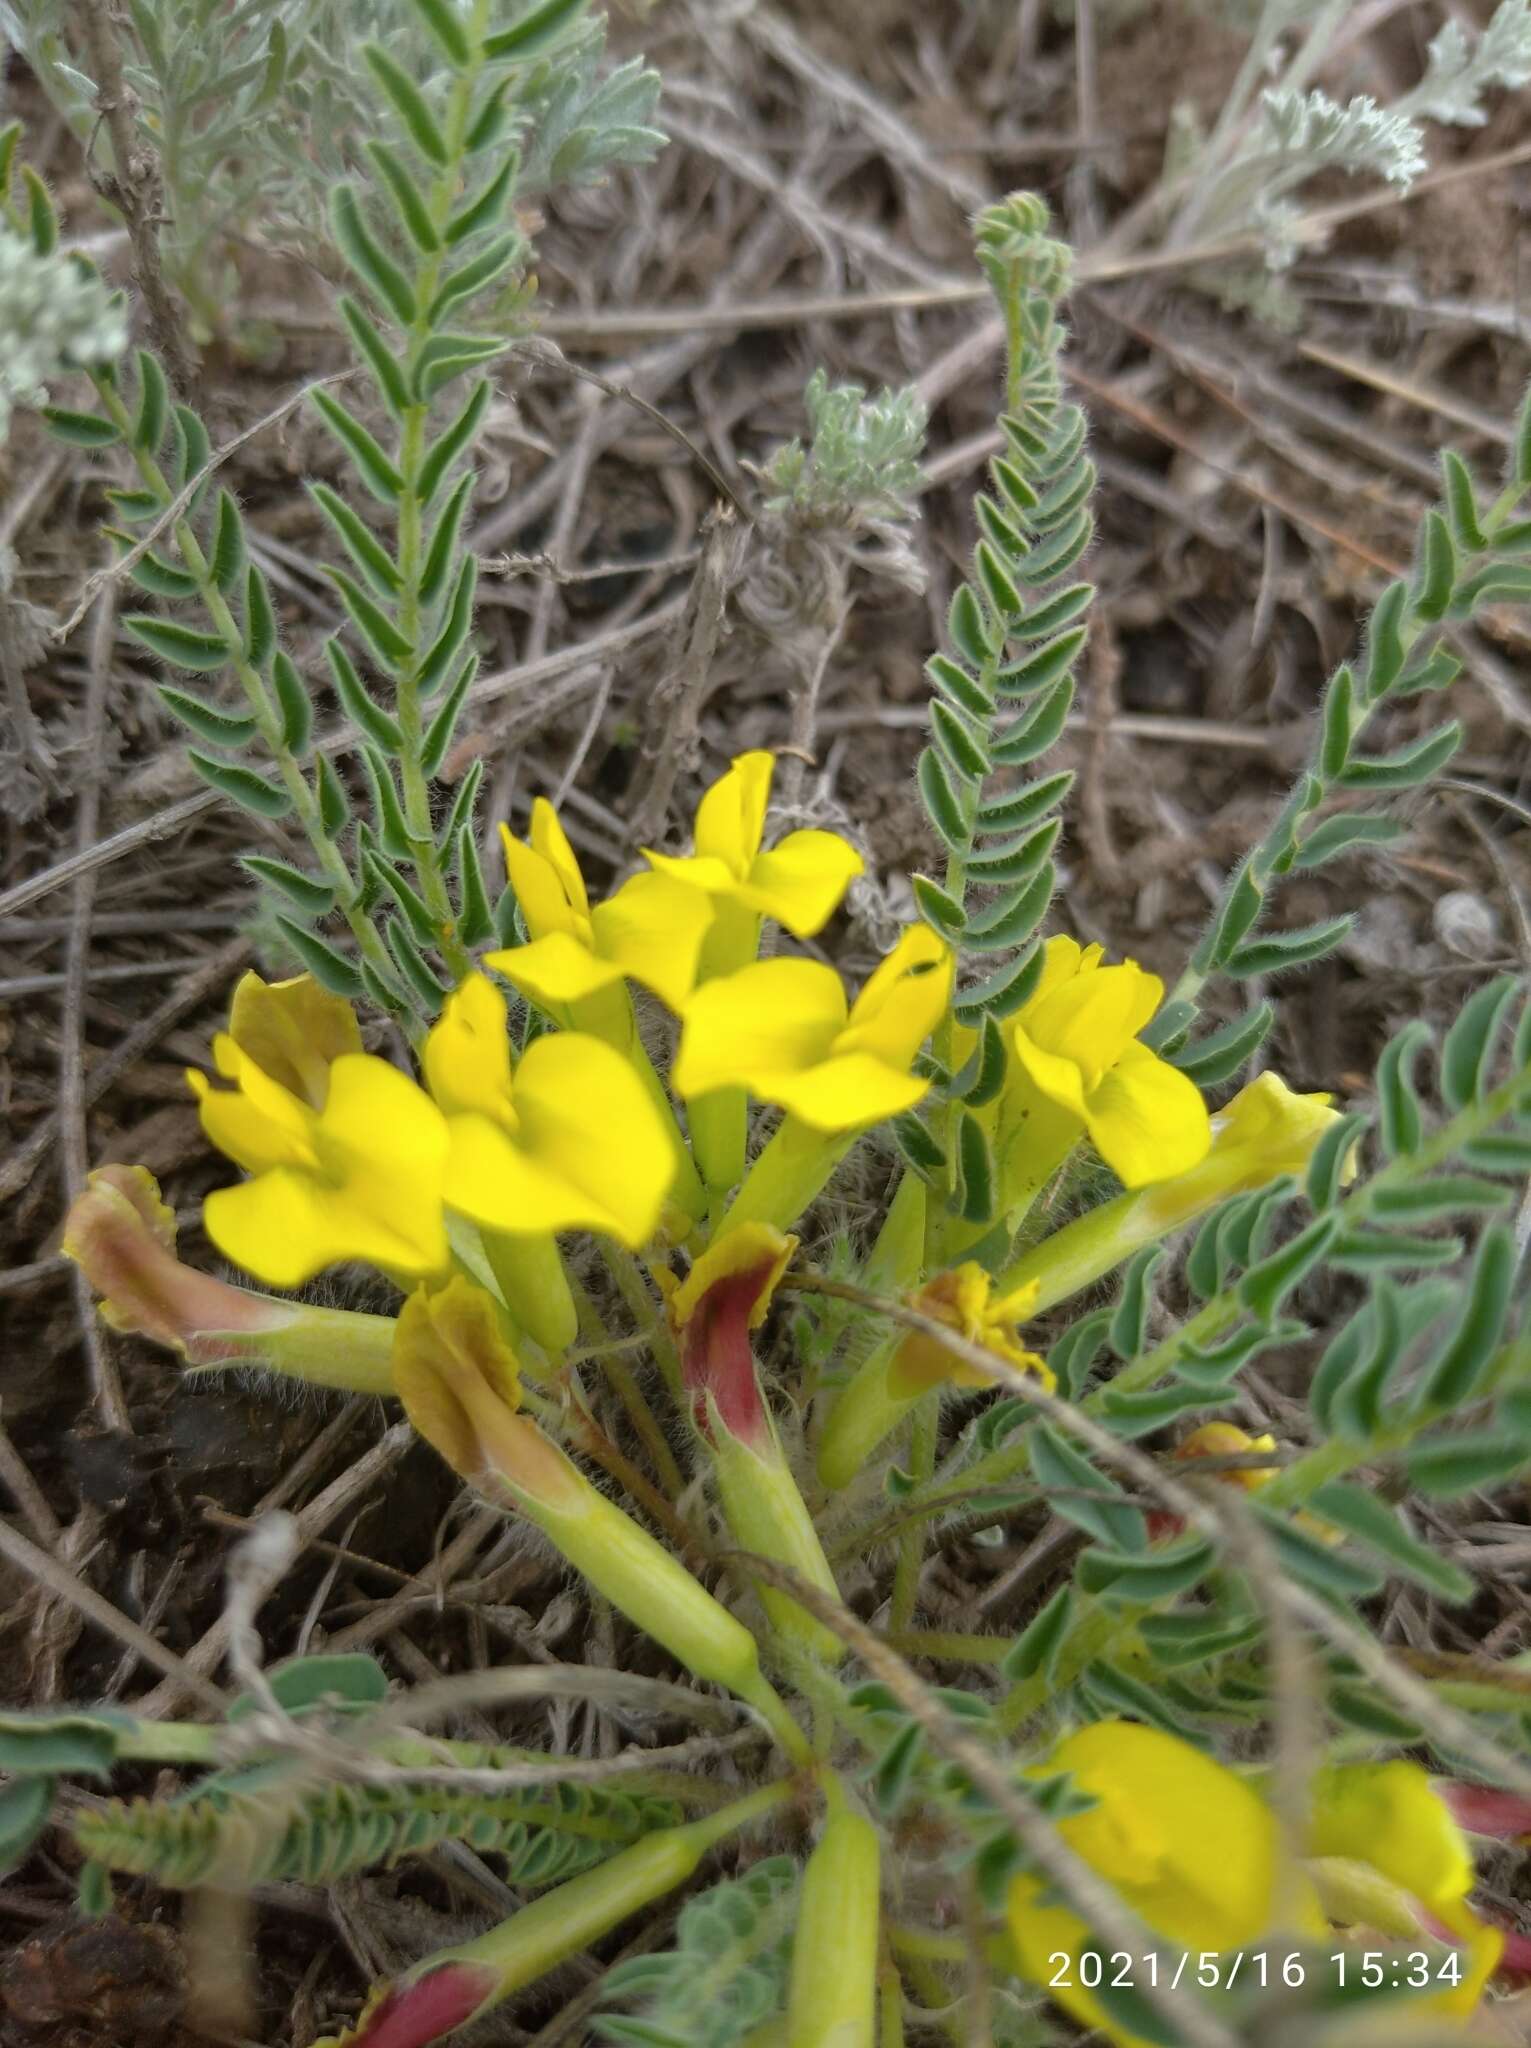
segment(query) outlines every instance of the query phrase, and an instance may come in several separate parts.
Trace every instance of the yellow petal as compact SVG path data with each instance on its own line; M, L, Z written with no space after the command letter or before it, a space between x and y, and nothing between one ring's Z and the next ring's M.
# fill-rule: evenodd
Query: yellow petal
M799 1075L781 1075L768 1086L763 1078L756 1090L762 1100L773 1102L812 1129L826 1134L862 1130L912 1109L928 1093L929 1081L904 1073L865 1053L838 1055Z
M645 848L641 851L654 872L694 889L710 894L727 895L735 893L738 887L738 879L728 865L715 857L668 855Z
M591 914L596 953L657 995L672 1011L679 1012L695 986L702 943L715 915L709 895L661 872L636 874Z
M1025 1026L1017 1021L1010 1028L1010 1049L1018 1068L1036 1091L1082 1125L1085 1113L1084 1081L1079 1065L1069 1057L1044 1050L1032 1040ZM1029 1135L1023 1120L1015 1136L1023 1140Z
M1083 969L1024 1004L1018 1019L1032 1041L1047 1052L1067 1057L1081 1067L1087 1088L1111 1067L1156 1011L1163 994L1163 983L1130 961L1109 967Z
M200 1124L211 1142L248 1172L260 1172L279 1165L310 1166L315 1163L314 1134L316 1119L312 1109L265 1076L233 1046L232 1040L214 1041L240 1077L241 1085L233 1090L214 1087L202 1074L189 1069L185 1078L198 1100Z
M658 1109L633 1069L609 1046L577 1034L556 1033L535 1040L517 1070L515 1092L518 1126L516 1137L477 1115L452 1119L446 1197L451 1206L495 1228L514 1234L541 1234L588 1226L636 1249L654 1235L677 1164L673 1143Z
M582 1001L621 982L624 969L617 963L600 959L583 939L565 932L551 932L523 946L487 954L484 961L537 1006L555 1015L568 1005Z
M1348 1858L1366 1862L1437 1914L1465 1898L1475 1882L1473 1858L1466 1837L1433 1787L1428 1773L1415 1763L1400 1761L1340 1766L1318 1772L1313 1780L1308 1837L1309 1854L1320 1857Z
M252 1180L208 1195L203 1204L203 1224L211 1240L229 1259L268 1284L295 1288L328 1266L355 1259L396 1274L417 1276L426 1269L419 1261L417 1245L369 1212L358 1208L310 1176L289 1168L277 1168ZM446 1263L444 1243L438 1265Z
M950 948L928 925L920 924L907 928L892 951L882 960L861 991L851 1009L846 1030L835 1050L870 1052L894 1066L906 1069L949 1006L956 964Z
M317 1143L326 1176L339 1185L349 1220L342 1226L359 1234L372 1227L407 1246L408 1256L378 1260L394 1271L422 1275L440 1270L447 1258L443 1205L443 1183L448 1145L446 1122L439 1109L415 1082L382 1059L366 1054L345 1056L333 1063L328 1101L318 1124ZM359 1248L349 1256L372 1257Z
M673 1078L677 1091L687 1099L725 1087L747 1087L765 1100L780 1100L775 1089L823 1061L846 1019L846 1001L839 977L828 967L806 960L780 958L751 964L735 973L704 984L687 1003Z
M554 864L532 846L516 838L502 825L501 834L509 883L532 939L560 932L573 933L581 930L585 918L572 907L565 883Z
M435 1102L447 1115L471 1111L501 1119L511 1116L511 1067L507 1006L502 995L484 974L470 974L446 1001L440 1018L427 1037L421 1058L427 1085Z
M230 1007L229 1035L268 1076L316 1109L322 1107L327 1089L329 1064L337 1057L362 1050L360 1027L351 1006L342 998L323 990L311 975L303 975L268 985L251 969L237 983Z
M850 881L864 871L864 862L856 849L836 834L819 830L801 830L787 835L775 848L757 854L738 890L744 901L802 939L820 932L838 906Z
M1211 1144L1211 1122L1203 1098L1188 1077L1135 1040L1127 1045L1098 1085L1087 1094L1083 1113L1092 1143L1128 1189L1190 1171L1207 1153Z
M696 812L694 842L696 855L720 860L736 880L744 879L760 847L774 770L774 757L766 750L755 750L735 757L729 770L704 795Z
M747 1274L759 1277L759 1289L750 1306L746 1326L753 1331L764 1323L775 1291L798 1246L799 1239L760 1222L746 1222L728 1230L695 1261L684 1281L667 1290L670 1321L683 1331L710 1290L720 1282Z
M576 856L552 804L539 796L532 806L530 841L533 850L545 860L555 872L567 903L578 915L588 915L589 906L583 876Z

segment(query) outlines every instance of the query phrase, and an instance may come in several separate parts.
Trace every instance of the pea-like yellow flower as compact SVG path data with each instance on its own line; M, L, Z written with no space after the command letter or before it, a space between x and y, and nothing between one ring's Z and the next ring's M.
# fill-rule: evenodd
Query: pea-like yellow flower
M804 959L778 958L752 964L699 988L685 1007L681 1041L672 1079L679 1093L689 1100L723 1088L744 1088L820 1133L851 1133L909 1109L924 1096L930 1083L910 1072L915 1056L949 1004L953 975L951 950L928 926L909 927L849 1008L839 975L825 965Z
M520 1413L521 1370L490 1297L459 1274L440 1289L422 1288L410 1297L399 1319L394 1365L396 1386L411 1421L458 1472L485 1493L524 1512L598 1592L700 1678L728 1686L762 1713L796 1760L807 1755L804 1739L759 1667L756 1639L663 1546L595 1487L532 1418Z
M97 1310L111 1329L143 1336L178 1353L191 1369L239 1364L261 1366L310 1383L375 1394L391 1393L392 1319L257 1294L185 1265L176 1255L176 1222L152 1175L142 1166L109 1164L94 1171L67 1214L61 1251L78 1265L100 1299Z
M302 1083L298 1094L264 1066L261 1058L224 1032L213 1040L215 1072L233 1087L219 1088L195 1070L187 1074L207 1137L253 1177L241 1185L215 1192L204 1202L204 1224L213 1242L234 1262L274 1286L294 1287L330 1264L361 1259L404 1283L444 1269L448 1259L442 1193L447 1151L447 1125L418 1084L377 1056L349 1051L294 1071L279 1057L275 1069Z
M1503 1932L1480 1917L1467 1901L1476 1879L1472 1853L1464 1834L1428 1773L1415 1763L1399 1761L1337 1766L1314 1775L1306 1848L1319 1896L1330 1919L1404 1940L1416 1940L1423 1933L1462 1949L1459 1979L1453 1986L1435 1975L1436 1988L1423 2002L1429 2009L1461 2016L1472 2013L1505 1948Z
M882 1442L926 1394L942 1384L962 1388L993 1387L995 1377L952 1353L933 1335L912 1328L871 1355L839 1397L821 1434L816 1467L822 1484L832 1493L850 1484ZM1033 1310L1037 1293L1035 1282L999 1295L992 1277L973 1260L934 1276L909 1298L910 1306L937 1321L968 1342L989 1349L998 1360L1033 1376L1050 1392L1056 1380L1043 1359L1022 1342L1019 1325Z
M1051 1153L1055 1165L1082 1132L1127 1187L1135 1187L1190 1170L1212 1144L1209 1116L1196 1085L1138 1039L1163 999L1163 983L1130 960L1106 967L1100 945L1082 948L1069 936L1056 936L1046 943L1044 967L1038 986L1010 1023L1007 1036L1016 1076L1010 1119L1021 1118L1013 1148L1025 1180L1034 1180L1036 1163Z
M714 912L705 893L653 872L633 876L606 901L592 907L577 858L551 803L538 797L532 808L530 839L522 842L501 826L508 877L530 934L529 944L488 954L485 962L566 1028L599 1029L603 1012L626 1017L618 986L630 977L651 990L670 1008L678 1012L696 982L699 953Z
M643 849L654 871L704 892L743 915L738 929L748 935L744 959L753 955L756 926L761 915L772 918L799 939L817 934L833 914L851 880L865 871L861 855L837 834L809 828L789 833L769 850L762 846L775 759L768 751L756 750L735 757L730 768L703 796L695 816L694 851L690 856L671 856ZM711 963L716 972L742 963L736 946L733 957Z
M535 1039L512 1072L506 1000L486 977L472 973L449 999L425 1043L423 1062L428 1087L444 1118L449 1138L444 1183L448 1205L490 1228L515 1235L541 1236L587 1227L636 1248L654 1235L677 1166L674 1144L660 1111L631 1065L608 1044L583 1034L554 1032Z
M1039 1288L1038 1307L1044 1309L1092 1284L1144 1247L1189 1224L1221 1200L1258 1189L1282 1175L1304 1173L1319 1142L1339 1117L1327 1093L1296 1094L1275 1074L1267 1071L1245 1086L1211 1119L1212 1147L1191 1168L1105 1202L1027 1251L1003 1276L1007 1286L1035 1280Z
M1110 1719L1081 1729L1063 1741L1034 1776L1066 1772L1095 1805L1056 1823L1062 1839L1171 1950L1215 1954L1239 1948L1270 1931L1277 1904L1281 1857L1278 1826L1270 1809L1249 1782L1190 1744L1156 1728ZM1082 2025L1127 2048L1143 2048L1081 1983L1078 1968L1059 1972L1058 1953L1074 1958L1094 1937L1089 1925L1068 1906L1051 1897L1045 1879L1025 1873L1011 1883L1006 1916L1020 1976L1045 1987Z
M264 1073L317 1110L323 1107L328 1087L328 1070L337 1058L364 1051L359 1023L348 1001L327 991L308 973L268 985L251 969L237 982L230 1004L228 1034Z

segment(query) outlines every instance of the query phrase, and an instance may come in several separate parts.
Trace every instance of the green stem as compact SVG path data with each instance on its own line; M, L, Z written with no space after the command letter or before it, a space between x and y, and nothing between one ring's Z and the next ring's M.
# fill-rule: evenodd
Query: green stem
M900 1533L890 1614L890 1631L896 1636L909 1628L917 1602L920 1576L924 1560L926 1525L921 1521L906 1526ZM928 1483L933 1476L938 1432L938 1405L932 1397L915 1410L910 1427L910 1470L916 1481Z

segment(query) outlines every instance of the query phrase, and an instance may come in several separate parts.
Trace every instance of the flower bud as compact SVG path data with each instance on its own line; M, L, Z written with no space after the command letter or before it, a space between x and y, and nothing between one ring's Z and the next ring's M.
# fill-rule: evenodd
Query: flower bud
M176 1258L176 1223L152 1176L143 1167L109 1164L93 1172L68 1213L62 1247L101 1297L99 1312L112 1329L144 1336L179 1353L194 1369L233 1364L256 1365L318 1385L374 1394L393 1392L391 1356L395 1327L392 1318L322 1308L250 1292L192 1268Z
M807 1864L802 1882L791 1962L787 2048L873 2048L875 2034L880 1897L878 1836L875 1827L861 1814L844 1809L832 1815Z

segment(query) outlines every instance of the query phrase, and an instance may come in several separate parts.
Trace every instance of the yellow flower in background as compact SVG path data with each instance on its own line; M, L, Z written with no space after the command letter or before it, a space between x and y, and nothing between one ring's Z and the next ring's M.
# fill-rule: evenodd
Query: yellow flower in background
M443 1183L448 1141L444 1118L415 1082L382 1059L364 1053L344 1052L328 1064L322 1103L317 1108L274 1077L228 1034L218 1034L212 1048L216 1073L233 1087L218 1087L196 1070L186 1076L198 1099L201 1125L212 1142L253 1177L241 1185L215 1192L204 1202L203 1217L210 1238L229 1259L272 1285L294 1287L329 1265L355 1258L375 1266L397 1280L408 1281L444 1270L449 1256L443 1216Z
M1253 1437L1236 1424L1225 1421L1210 1421L1197 1427L1177 1446L1173 1455L1180 1461L1259 1454L1274 1455L1277 1449L1276 1439L1269 1431ZM1232 1468L1212 1475L1220 1481L1248 1491L1258 1491L1277 1477L1278 1468L1274 1464L1264 1467Z
M1422 2002L1430 2009L1464 2016L1473 2011L1504 1950L1504 1935L1474 1912L1468 1901L1476 1876L1468 1841L1424 1768L1405 1760L1338 1766L1316 1773L1311 1790L1307 1849L1319 1895L1330 1918L1404 1940L1430 1934L1464 1950L1459 1983L1442 1985Z
M1056 1823L1061 1838L1172 1951L1219 1953L1244 1946L1270 1931L1277 1903L1280 1851L1277 1821L1248 1781L1181 1739L1154 1728L1112 1719L1083 1728L1063 1741L1032 1777L1066 1772L1095 1805ZM1094 1938L1092 1928L1064 1903L1049 1902L1049 1886L1039 1875L1016 1877L1008 1895L1007 1918L1019 1975L1046 1987L1074 2018L1125 2048L1138 2048L1141 2038L1125 2030L1080 1983L1077 1968L1059 1975L1057 1953L1074 1957Z
M604 903L591 907L578 861L551 804L541 797L533 804L530 841L522 842L502 826L508 877L531 937L527 945L486 955L486 962L541 1008L565 1024L594 1029L600 1014L591 1003L631 976L677 1012L694 986L702 942L714 914L706 894L660 874L635 875Z
M245 973L236 985L230 1006L228 1034L264 1073L315 1109L322 1109L328 1090L328 1070L336 1058L364 1051L356 1014L344 999L326 991L308 974L267 985L253 970Z
M784 958L758 962L700 988L687 1005L673 1079L677 1091L689 1100L722 1088L744 1088L822 1134L856 1131L911 1108L927 1092L928 1082L910 1073L913 1059L949 1004L954 969L950 950L929 926L909 927L848 1009L843 985L833 970L814 961Z
M697 889L746 914L750 939L742 958L753 955L755 926L761 915L772 918L799 939L819 932L838 906L850 881L864 871L864 860L847 841L828 831L807 829L790 832L771 849L761 847L775 764L773 755L759 749L735 757L730 768L703 796L695 817L694 852L689 856L671 856L643 849L654 871ZM717 966L739 965L738 956Z
M1224 1108L1211 1117L1211 1148L1190 1168L1099 1205L1027 1251L1004 1274L1005 1285L1034 1279L1040 1287L1039 1307L1045 1309L1098 1280L1145 1246L1192 1222L1219 1201L1262 1187L1284 1174L1304 1173L1321 1138L1339 1118L1327 1094L1296 1094L1274 1073L1266 1072L1240 1090Z
M965 1261L956 1268L935 1276L910 1297L910 1306L944 1324L971 1344L981 1345L1018 1370L1033 1374L1050 1390L1056 1381L1043 1360L1021 1343L1018 1326L1033 1310L1038 1290L1032 1283L996 1297L992 1276L974 1261ZM994 1385L993 1377L950 1352L934 1337L912 1329L898 1342L887 1381L893 1394L920 1393L942 1383L968 1388Z
M1163 1000L1163 983L1131 961L1104 967L1101 946L1080 947L1072 938L1057 935L1046 943L1044 968L1038 987L1012 1020L1007 1034L1013 1058L1031 1092L1077 1131L1081 1125L1102 1157L1129 1189L1188 1171L1207 1153L1211 1143L1210 1119L1199 1092L1189 1079L1137 1039Z
M485 976L474 974L449 998L422 1054L426 1080L450 1137L444 1180L447 1204L480 1223L509 1234L544 1235L590 1227L636 1249L653 1237L676 1170L675 1141L643 1081L624 1058L603 1041L577 1033L552 1033L535 1039L512 1073L506 1001Z

